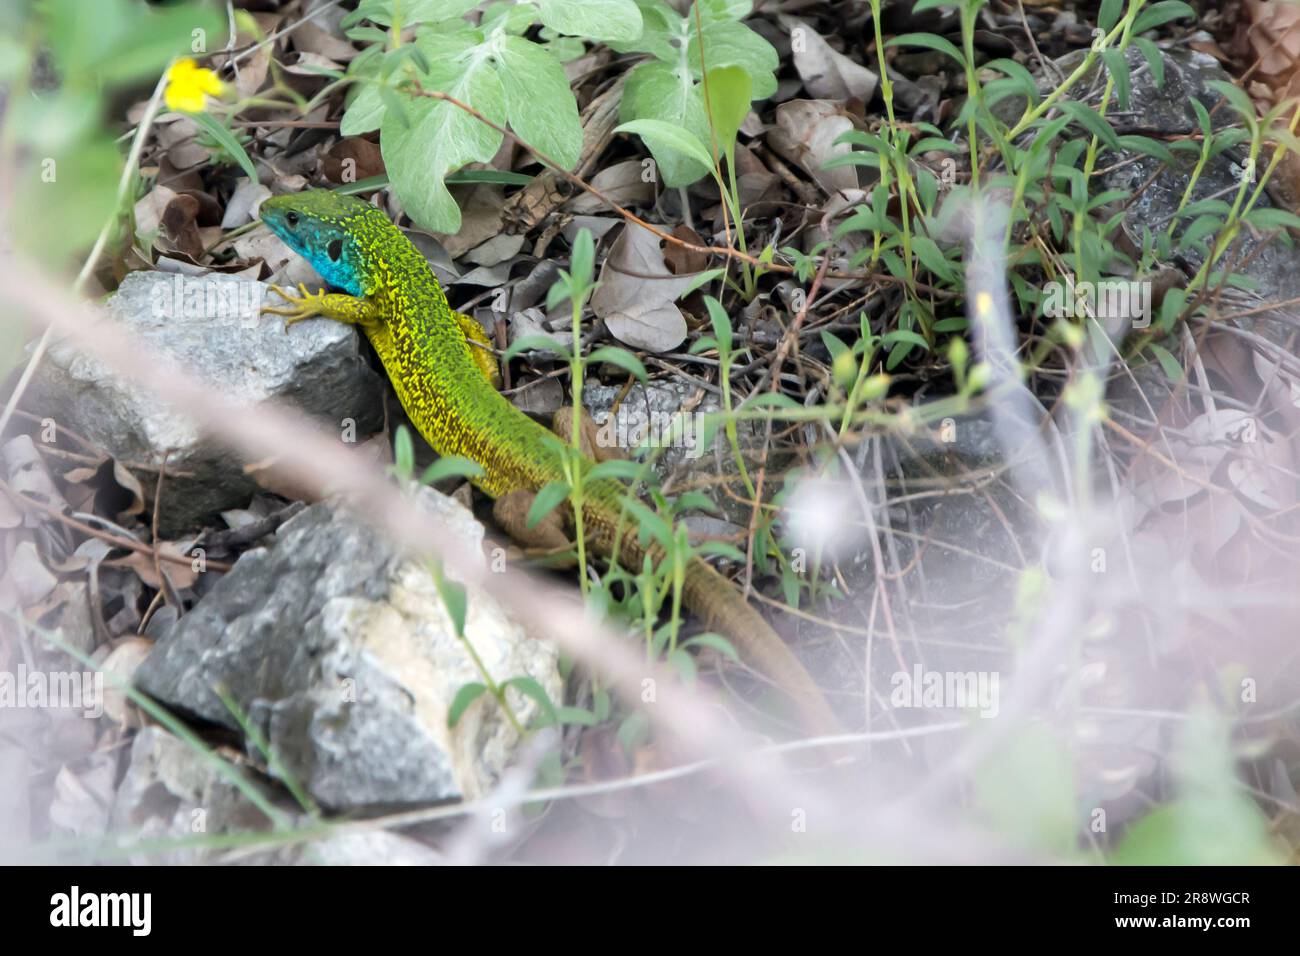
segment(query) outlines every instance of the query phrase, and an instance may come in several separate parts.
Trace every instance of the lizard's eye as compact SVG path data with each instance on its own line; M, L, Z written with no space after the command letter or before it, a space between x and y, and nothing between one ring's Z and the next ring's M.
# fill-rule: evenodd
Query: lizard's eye
M287 223L290 227L296 227L299 222L299 215L295 212L291 211L286 214L285 218Z

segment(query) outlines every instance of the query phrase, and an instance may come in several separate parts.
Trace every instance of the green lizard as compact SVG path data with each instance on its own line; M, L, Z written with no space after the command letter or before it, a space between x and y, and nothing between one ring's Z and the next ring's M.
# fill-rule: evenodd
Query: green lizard
M526 503L545 484L564 479L562 460L549 431L514 407L496 388L496 365L481 327L472 318L453 311L421 252L380 210L358 198L317 190L270 198L261 205L261 219L340 292L310 294L300 285L301 298L277 289L291 307L263 310L287 316L286 325L317 315L360 327L376 350L408 416L431 446L441 455L459 455L478 463L484 472L474 483L498 502L494 513L511 536L527 544L554 543L554 538L525 527ZM726 635L745 658L791 695L809 729L824 733L840 729L818 686L781 639L732 584L701 559L693 558L685 571L684 600L710 627ZM628 521L618 521L628 491L616 481L596 480L583 484L583 526L589 546L600 555L639 569L647 552ZM573 534L572 510L552 512L561 538ZM652 560L663 556L648 545Z

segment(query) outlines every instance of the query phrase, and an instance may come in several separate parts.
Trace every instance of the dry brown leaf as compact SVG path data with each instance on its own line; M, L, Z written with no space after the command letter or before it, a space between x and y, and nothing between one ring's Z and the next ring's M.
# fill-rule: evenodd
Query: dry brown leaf
M334 144L322 158L322 169L326 178L333 183L355 182L383 174L387 171L378 145L360 136L346 137Z
M709 257L707 253L690 250L676 244L668 243L663 250L663 259L673 275L685 275L694 274L704 270L708 266ZM706 244L696 231L684 224L680 224L672 230L672 235L686 243L699 246Z
M119 509L116 517L120 520L142 514L145 508L145 498L144 491L140 482L132 472L114 458L113 463L113 478L120 487L131 495L131 502L127 507Z
M1245 0L1245 8L1251 23L1248 36L1251 47L1259 59L1258 73L1276 90L1285 89L1293 83L1300 60L1300 6L1275 0Z
M9 591L16 595L19 604L24 607L38 603L53 591L58 583L58 578L47 569L33 540L21 540L7 560L3 575Z
M627 223L601 268L598 287L592 297L591 306L596 315L604 320L611 334L626 345L655 352L669 351L682 343L687 333L686 319L675 303L677 299L695 279L693 275L675 276L666 267L658 236L635 223Z
M790 35L794 66L810 96L817 99L845 100L854 97L866 102L873 96L879 79L873 71L832 48L824 38L803 21L791 16L781 15L777 19Z
M154 545L161 554L186 559L184 564L166 560L161 561L162 567L173 587L182 590L193 586L200 573L192 567L190 551L197 539L191 538L184 541L165 541ZM156 589L161 587L161 582L156 574L154 555L137 551L133 551L127 556L114 564L131 568L149 586Z
M801 167L830 194L838 190L858 188L857 170L849 165L827 170L822 168L828 159L850 152L851 146L846 143L836 144L837 139L854 128L852 120L834 103L823 100L791 100L778 106L776 112L776 126L769 132L768 141L773 150L784 159Z
M125 729L139 725L139 716L137 711L129 705L129 699L122 688L131 684L135 672L153 648L154 642L148 638L132 637L121 641L109 654L100 666L106 675L104 684L103 705L104 714L121 728Z
M630 159L602 169L591 180L591 186L613 201L626 207L650 204L654 198L654 187L653 176L641 159ZM567 201L564 207L566 211L576 214L590 214L604 212L608 208L605 202L589 192L582 191Z

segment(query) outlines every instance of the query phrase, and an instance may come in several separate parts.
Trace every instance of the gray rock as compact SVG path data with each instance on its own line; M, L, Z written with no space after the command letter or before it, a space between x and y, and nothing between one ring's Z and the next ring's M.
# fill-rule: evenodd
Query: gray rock
M440 865L446 863L443 856L419 841L381 829L340 833L281 854L275 862L329 866L411 866Z
M419 841L380 829L342 831L299 843L281 844L273 835L273 824L209 759L187 743L157 727L145 727L135 736L128 765L111 807L112 831L130 835L131 842L150 843L150 853L131 855L137 863L206 864L229 862L283 865L433 865L442 862L440 855ZM236 833L246 837L260 832L268 835L268 846L260 849L255 843L231 849L193 844L194 839ZM292 827L315 826L320 822L304 813L286 797L264 794ZM174 848L166 847L169 840L177 841Z
M599 428L599 439L602 444L612 444L631 454L648 437L647 456L654 454L653 471L665 480L680 466L686 465L693 469L726 449L726 438L721 428L717 429L707 447L703 439L703 417L720 411L719 401L710 393L688 412L682 410L698 390L688 383L653 381L647 387L636 383L623 398L612 418L609 413L622 390L622 386L607 386L594 383L584 383L583 402ZM679 416L683 420L680 434L673 433Z
M1126 53L1131 75L1130 110L1115 114L1119 133L1135 132L1141 135L1191 133L1200 130L1193 99L1212 112L1222 97L1210 84L1235 82L1214 57L1189 49L1164 50L1162 83L1158 84L1141 51L1133 46ZM1174 221L1198 158L1192 152L1175 152L1176 164L1167 166L1155 158L1124 151L1099 184L1101 190L1117 190L1135 197L1126 208L1122 227L1135 248L1141 248L1146 233L1161 234ZM1225 299L1258 302L1286 301L1300 297L1300 250L1279 238L1269 239L1246 227L1228 255L1238 263L1233 274L1248 281L1251 292L1228 289ZM1187 205L1213 198L1232 203L1244 176L1249 176L1247 143L1213 155L1196 180ZM1287 348L1290 329L1296 322L1293 308L1262 312L1233 321ZM1198 248L1175 251L1173 263L1190 277L1204 264L1205 254ZM1103 76L1099 68L1077 85L1075 95L1095 105ZM1156 369L1138 386L1158 405L1165 390ZM1240 122L1232 108L1222 107L1210 115L1216 131ZM1083 50L1057 60L1058 67L1067 74L1083 59ZM1258 196L1257 210L1279 206L1267 188ZM1137 400L1133 382L1120 383L1128 401ZM1174 242L1191 221L1183 219L1173 231ZM1267 152L1258 165L1261 175L1267 163ZM1040 79L1040 88L1046 89L1048 81ZM1225 258L1216 267L1228 265ZM1248 195L1256 188L1252 181Z
M324 806L348 810L476 797L488 790L509 761L520 738L489 694L479 698L451 729L447 725L449 707L460 688L481 678L423 564L408 559L362 521L332 503L309 507L282 526L275 549L252 550L162 639L136 673L137 686L168 705L235 730L240 726L214 690L223 685L280 759L270 772L288 774ZM469 588L466 638L496 682L527 675L537 681L558 705L563 691L555 649L532 639L484 591ZM421 490L419 502L451 526L462 554L482 557L482 528L462 505L430 489ZM538 714L538 704L511 689L507 699L524 726Z
M141 728L133 740L129 764L116 793L110 817L110 828L114 833L129 834L133 842L156 844L147 857L137 857L135 863L193 864L216 861L213 849L179 843L196 837L268 831L272 823L219 769L198 750L159 727ZM279 807L290 820L296 816L288 803ZM168 838L179 841L174 849L165 848ZM273 795L265 795L274 804Z
M1122 127L1173 134L1200 129L1191 101L1199 101L1209 112L1222 97L1210 84L1235 82L1214 57L1189 49L1166 50L1163 60L1163 81L1159 86L1139 50L1132 48L1127 54L1132 76L1130 111L1120 120ZM1160 235L1175 218L1198 158L1190 152L1175 152L1177 163L1169 168L1155 158L1126 152L1102 180L1101 188L1135 195L1125 212L1122 228L1135 248L1141 248L1146 234ZM1248 281L1250 292L1229 288L1222 293L1227 312L1233 310L1231 303L1244 302L1247 308L1269 302L1286 302L1300 297L1300 250L1280 238L1270 239L1248 227L1243 230L1227 257L1217 264L1220 269L1235 259L1234 275ZM1152 361L1135 364L1130 373L1111 376L1107 399L1113 409L1140 421L1149 421L1183 388L1169 380L1158 364ZM1247 171L1248 151L1244 144L1211 156L1195 182L1187 204L1214 198L1231 204ZM1286 353L1294 354L1293 331L1298 319L1294 305L1230 320L1237 326L1269 340ZM1195 247L1174 252L1174 264L1190 278L1203 266L1206 253ZM1224 107L1210 114L1215 130L1240 122L1234 110ZM1266 209L1278 206L1266 188L1260 195L1256 208ZM1075 53L1058 61L1063 70L1072 69L1083 54ZM1176 334L1163 344L1177 355L1181 351ZM1190 222L1183 218L1173 232L1174 242ZM1267 154L1259 161L1262 174Z
M1233 83L1232 78L1213 57L1191 50L1171 51L1165 55L1163 85L1157 86L1139 51L1130 50L1129 61L1132 71L1131 115L1124 118L1124 125L1170 133L1189 132L1200 129L1190 101L1195 99L1210 111L1222 97L1210 84L1214 82ZM1156 232L1166 228L1180 205L1196 161L1192 153L1174 153L1180 163L1169 169L1152 157L1124 154L1134 162L1119 165L1104 178L1104 187L1137 195L1125 216L1124 227L1139 244L1146 229ZM1300 295L1300 273L1296 249L1276 240L1263 244L1247 230L1233 255L1240 255L1247 264L1237 272L1256 282L1265 301L1290 299ZM1248 158L1246 146L1239 146L1212 157L1198 178L1188 204L1215 196L1231 203L1242 180ZM1216 130L1240 121L1230 108L1221 108L1211 118ZM1190 271L1201 268L1205 257L1199 250L1190 249L1180 253ZM1275 205L1266 188L1256 208L1271 208ZM1149 188L1141 188L1154 176Z
M351 420L356 437L375 431L382 426L383 380L365 364L355 329L335 322L315 319L285 330L280 317L257 315L269 290L263 283L216 274L194 277L135 271L106 303L109 313L148 348L190 368L218 394L253 407L275 400L300 410L334 431L343 431ZM224 509L245 504L256 488L234 453L206 436L190 418L159 402L150 392L109 370L65 341L52 346L23 403L32 412L84 436L123 462L154 466L170 451L161 525L169 536L199 524ZM154 476L145 475L142 484L151 495Z

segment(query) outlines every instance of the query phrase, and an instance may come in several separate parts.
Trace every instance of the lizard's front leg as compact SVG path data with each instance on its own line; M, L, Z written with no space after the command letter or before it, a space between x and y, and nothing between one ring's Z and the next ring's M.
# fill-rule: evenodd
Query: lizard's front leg
M289 304L286 308L263 307L261 313L286 316L285 326L317 316L327 318L347 324L358 325L364 329L378 325L381 319L379 306L369 300L340 293L327 293L323 290L314 294L308 292L304 284L299 283L300 297L276 285L270 285L271 289Z

